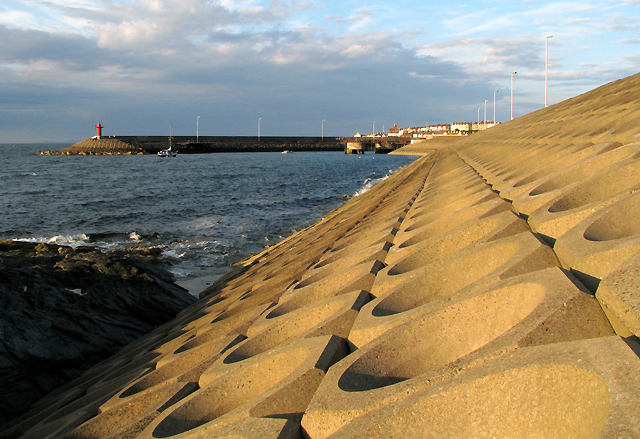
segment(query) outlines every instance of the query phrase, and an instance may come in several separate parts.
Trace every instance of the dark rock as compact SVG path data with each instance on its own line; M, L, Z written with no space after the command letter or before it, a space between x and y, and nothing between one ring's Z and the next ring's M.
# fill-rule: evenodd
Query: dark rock
M118 250L103 252L91 247L70 248L64 246L7 241L0 241L0 425L26 412L30 405L50 392L70 381L92 366L115 353L154 328L174 318L177 313L197 300L175 284L159 258L160 249Z

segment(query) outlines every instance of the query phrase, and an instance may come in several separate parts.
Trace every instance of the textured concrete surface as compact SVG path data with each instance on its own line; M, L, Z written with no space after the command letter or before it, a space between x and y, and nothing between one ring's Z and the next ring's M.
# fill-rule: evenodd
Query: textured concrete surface
M639 330L638 279L640 256L639 199L640 74L468 137L430 140L407 146L400 151L424 156L314 225L239 263L233 271L202 292L200 301L181 312L175 320L157 329L35 405L32 411L14 422L0 437L49 438L332 438L481 437L640 438Z

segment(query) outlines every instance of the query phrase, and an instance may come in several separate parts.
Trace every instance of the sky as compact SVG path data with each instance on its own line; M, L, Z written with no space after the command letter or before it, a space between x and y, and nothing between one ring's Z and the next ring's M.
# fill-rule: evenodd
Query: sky
M549 34L548 103L553 104L640 71L640 0L602 0L560 1L530 0L441 1L421 0L292 0L2 0L0 7L0 143L78 141L95 135L95 124L102 123L104 135L168 135L172 126L172 135L257 135L259 119L261 135L348 136L386 130L396 124L400 127L483 120L493 120L493 103L496 98L496 121L510 120L512 71L515 118L544 107L546 38Z

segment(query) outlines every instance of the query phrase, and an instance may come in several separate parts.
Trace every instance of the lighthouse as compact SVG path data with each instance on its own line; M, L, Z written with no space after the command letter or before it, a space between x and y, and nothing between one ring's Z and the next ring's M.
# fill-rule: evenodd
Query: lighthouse
M103 126L102 126L99 121L98 123L95 127L97 131L96 138L99 139L101 138L102 134L102 130Z

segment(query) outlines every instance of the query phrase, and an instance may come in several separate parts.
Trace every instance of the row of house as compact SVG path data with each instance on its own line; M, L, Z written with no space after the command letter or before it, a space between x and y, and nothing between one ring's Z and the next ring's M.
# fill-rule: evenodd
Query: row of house
M423 138L436 135L464 135L470 132L483 130L494 126L500 123L492 121L481 121L479 122L454 122L450 124L439 124L420 127L399 128L396 124L390 129L388 133L374 133L366 135L365 137L400 136L410 136L414 138ZM358 132L355 137L361 136Z

